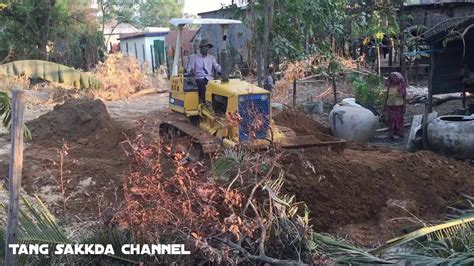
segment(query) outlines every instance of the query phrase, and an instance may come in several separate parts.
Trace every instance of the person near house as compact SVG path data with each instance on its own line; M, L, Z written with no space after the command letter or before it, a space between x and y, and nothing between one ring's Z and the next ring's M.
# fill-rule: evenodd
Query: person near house
M264 89L268 90L268 91L272 92L273 88L275 84L275 79L273 74L274 70L273 66L271 63L268 67L268 72L264 79Z
M209 80L213 79L215 75L221 73L221 67L216 61L215 57L209 54L209 50L214 46L206 39L202 39L199 46L200 53L190 56L189 60L186 67L187 73L191 74L195 79L198 89L199 98L201 103L205 103L205 98L206 86Z
M386 84L387 89L386 94L384 108L386 114L388 130L390 139L392 140L396 137L403 138L404 136L404 114L406 110L407 101L406 100L406 82L402 74L398 72L392 72L388 77Z

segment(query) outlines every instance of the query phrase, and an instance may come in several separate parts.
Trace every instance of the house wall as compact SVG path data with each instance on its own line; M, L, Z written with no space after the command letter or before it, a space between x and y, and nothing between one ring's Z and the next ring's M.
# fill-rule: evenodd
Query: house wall
M230 64L232 70L235 64L246 67L248 59L248 46L250 35L250 31L243 23L238 25L229 25L228 38L226 42L227 50L230 56ZM199 37L209 39L214 44L214 48L210 51L218 59L218 54L221 50L221 42L222 30L220 25L203 25L200 32L201 36ZM203 18L237 19L240 19L240 13L244 13L246 10L238 9L222 9L218 10L199 14Z
M111 34L113 35L108 34L104 34L104 43L108 44L107 45L107 51L110 52L110 48L111 44L114 45L118 44L121 42L119 41L120 35L118 34Z
M160 40L164 41L165 36L150 37L146 37L142 36L142 37L131 38L123 40L120 40L120 44L121 52L125 55L131 56L137 58L143 69L147 72L151 73L152 71L151 66L152 68L152 57L151 53L150 46L154 44L154 40ZM127 50L127 44L128 46L128 53ZM136 46L136 51L135 49Z
M467 45L464 47L463 43L461 40L449 42L445 48L441 41L433 45L438 52L434 54L435 65L433 79L433 95L439 94L461 92L465 89L463 85L461 71L465 65L472 72L474 72L474 39L470 38L465 40ZM473 88L468 89L472 92ZM463 56L464 49L465 48L465 54Z
M434 73L432 83L432 94L439 94L461 92L464 90L464 86L461 73L465 65L470 71L474 71L474 29L471 29L465 36L465 47L461 40L452 40L446 43L442 43L453 27L458 27L462 32L464 28L474 22L474 6L473 1L440 1L436 4L410 6L406 8L406 14L412 18L411 25L417 25L424 26L424 31L425 43L432 46L436 51L430 55L434 57ZM433 1L422 1L432 3Z

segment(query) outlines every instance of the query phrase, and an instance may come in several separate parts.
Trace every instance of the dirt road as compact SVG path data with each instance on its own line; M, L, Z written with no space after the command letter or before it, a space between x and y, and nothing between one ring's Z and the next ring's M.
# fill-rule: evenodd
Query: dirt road
M135 98L125 100L104 102L111 117L118 122L122 123L132 123L138 118L153 111L167 109L168 93L161 93L159 94L150 94ZM48 105L33 105L27 106L24 114L26 122L34 119L52 110L56 104L52 104ZM0 134L8 132L2 127L0 130Z

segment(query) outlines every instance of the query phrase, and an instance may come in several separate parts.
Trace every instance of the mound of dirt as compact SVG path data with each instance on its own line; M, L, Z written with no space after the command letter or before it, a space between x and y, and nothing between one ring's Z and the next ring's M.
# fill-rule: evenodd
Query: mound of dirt
M90 143L97 144L108 147L116 145L117 138L120 138L122 130L113 122L103 102L99 100L81 99L70 99L63 104L55 106L53 110L27 123L27 125L32 134L33 142L36 143L43 141L64 140L68 142L78 142L82 144Z
M26 192L38 195L54 213L61 215L67 214L76 215L82 219L89 216L96 217L104 210L110 207L117 208L123 198L122 185L125 174L128 170L129 162L120 144L125 138L122 130L111 118L105 106L100 100L72 99L61 105L57 105L53 110L28 123L28 126L32 133L33 139L25 150L22 185ZM3 161L0 165L0 171L7 171L9 162ZM60 183L64 184L64 196L63 196ZM66 210L62 207L65 199Z
M337 231L347 226L374 224L373 228L377 228L379 235L381 231L388 239L403 232L392 232L401 228L401 224L394 225L392 222L403 217L407 220L416 220L412 215L426 220L439 219L446 211L446 206L461 198L462 193L470 195L474 195L474 167L466 163L446 158L430 152L407 153L396 151L376 149L360 150L346 149L342 155L330 152L323 149L314 148L289 154L282 161L288 168L285 188L288 193L296 195L297 200L305 201L309 207L315 228L322 231ZM366 237L373 233L365 231L361 235ZM359 244L367 244L363 238ZM404 225L414 226L413 222Z
M279 113L273 117L274 120L277 125L288 127L295 131L296 135L314 135L318 139L322 141L331 141L336 139L335 137L331 136L331 132L329 128L321 124L304 113L304 112L296 110L290 109Z

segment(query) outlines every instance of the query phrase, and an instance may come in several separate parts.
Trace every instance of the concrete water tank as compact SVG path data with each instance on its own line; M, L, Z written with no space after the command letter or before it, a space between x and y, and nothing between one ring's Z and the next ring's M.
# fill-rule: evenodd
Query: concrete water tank
M435 119L428 124L428 129L427 133L429 146L434 151L438 153L461 159L470 159L474 158L474 117L470 116L454 115L448 115L446 116L441 116Z
M379 120L379 117L375 115L369 110L360 106L344 105L337 104L332 110L329 115L329 121L331 130L333 135L339 138L361 142L366 142L372 139L375 135Z

